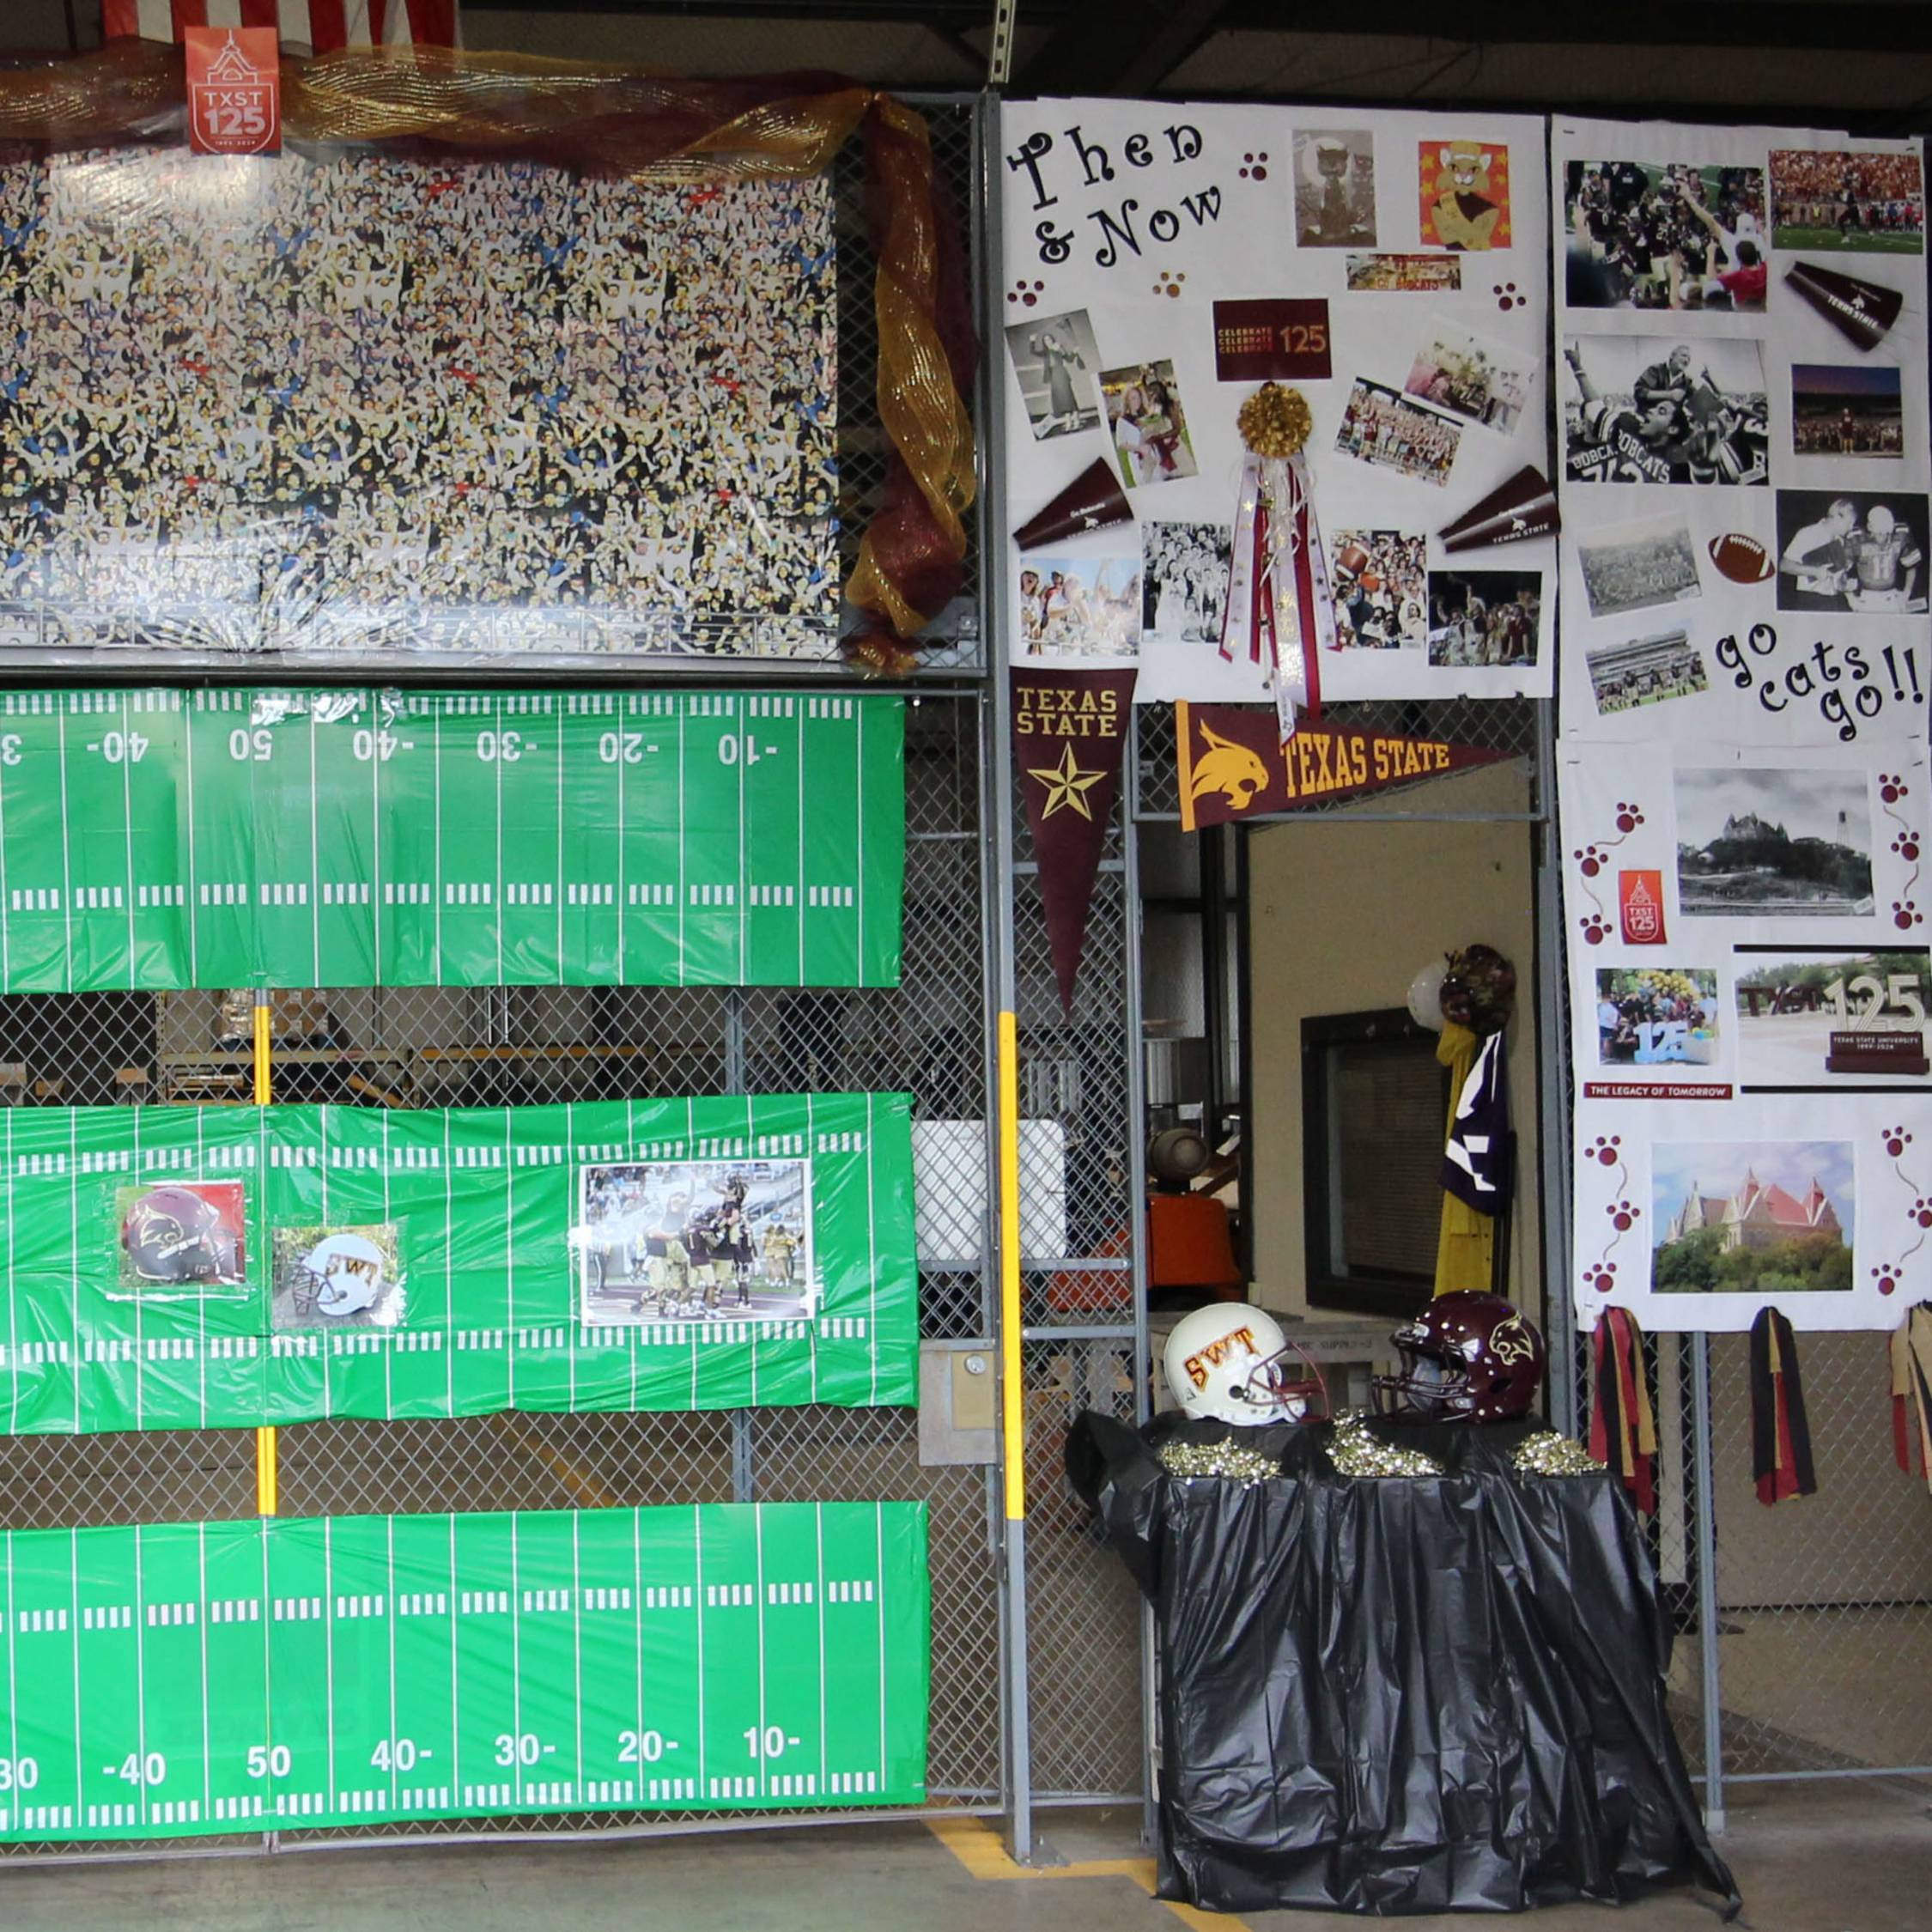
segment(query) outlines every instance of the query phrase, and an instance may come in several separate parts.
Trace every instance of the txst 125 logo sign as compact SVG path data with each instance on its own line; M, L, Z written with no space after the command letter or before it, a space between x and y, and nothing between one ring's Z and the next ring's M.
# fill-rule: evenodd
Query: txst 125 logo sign
M191 148L197 153L255 155L279 152L279 52L277 32L274 27L211 28L190 27L183 29Z
M1662 872L1656 870L1624 870L1618 874L1621 937L1625 944L1634 945L1660 945L1666 942Z

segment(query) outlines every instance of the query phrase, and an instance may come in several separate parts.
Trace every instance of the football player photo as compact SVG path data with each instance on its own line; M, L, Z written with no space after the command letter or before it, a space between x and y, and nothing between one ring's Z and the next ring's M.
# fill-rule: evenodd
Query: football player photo
M119 1299L182 1300L240 1297L246 1292L246 1195L241 1182L195 1182L120 1189L116 1195Z
M1782 490L1777 498L1777 605L1780 610L1894 614L1922 612L1927 609L1927 574L1924 551L1928 518L1925 495L1863 491L1830 492Z
M802 1158L682 1162L586 1166L580 1171L579 1223L570 1233L586 1325L810 1319L820 1297L811 1256L811 1162Z
M1564 285L1568 307L1734 313L1764 310L1769 276L1765 176L1761 168L1626 161L1571 161L1566 167Z
M277 1333L394 1327L404 1321L404 1309L398 1229L393 1222L349 1225L287 1225L272 1229L271 1328Z
M1564 341L1563 386L1566 477L1575 482L1769 485L1768 410L1760 344L1738 339L1684 341L1668 337L1581 337Z
M1924 203L1922 166L1915 149L1892 152L1775 149L1770 155L1774 245L1778 248L1919 254L1923 246Z

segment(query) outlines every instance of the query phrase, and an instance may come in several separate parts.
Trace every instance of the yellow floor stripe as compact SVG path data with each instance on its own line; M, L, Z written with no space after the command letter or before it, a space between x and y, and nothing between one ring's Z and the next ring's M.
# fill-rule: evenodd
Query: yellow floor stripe
M1023 1867L1012 1861L998 1832L977 1818L934 1818L926 1820L928 1828L975 1880L998 1881L1126 1877L1152 1899L1156 1882L1156 1863L1151 1858L1099 1860L1038 1868ZM1242 1921L1230 1915L1206 1911L1177 1901L1157 1900L1194 1932L1247 1932Z

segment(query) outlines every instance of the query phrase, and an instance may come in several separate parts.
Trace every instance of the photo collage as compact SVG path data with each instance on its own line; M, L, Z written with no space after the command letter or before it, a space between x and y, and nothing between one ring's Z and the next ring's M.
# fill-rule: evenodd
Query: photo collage
M1071 198L1142 150L1132 103L1009 102L1002 112L1007 234L1016 270L1003 299L1013 540L1005 564L1015 661L1136 667L1135 702L1270 701L1273 671L1254 586L1274 569L1274 603L1292 593L1279 503L1259 538L1237 414L1264 381L1292 389L1310 414L1296 471L1321 565L1309 694L1320 699L1533 695L1550 689L1555 550L1552 526L1496 532L1455 548L1444 537L1516 477L1545 471L1543 333L1546 204L1516 170L1540 148L1538 124L1511 117L1193 106L1182 148L1139 183L1136 248L1128 248L1115 207L1069 251L1034 246L1040 196Z
M1559 805L1576 1065L1576 1309L1586 1326L1614 1303L1652 1329L1744 1329L1768 1301L1800 1328L1895 1326L1895 1301L1932 1291L1907 1224L1928 1177L1899 1157L1905 1097L1932 1090L1932 971L1925 852L1928 547L1923 158L1916 143L1759 131L1558 122L1551 185L1560 234L1555 371L1564 559Z

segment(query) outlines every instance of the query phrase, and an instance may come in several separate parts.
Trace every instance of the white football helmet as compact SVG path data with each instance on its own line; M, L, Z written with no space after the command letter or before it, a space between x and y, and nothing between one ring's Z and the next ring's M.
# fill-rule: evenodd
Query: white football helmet
M1175 1400L1188 1416L1249 1425L1322 1419L1327 1413L1326 1386L1316 1366L1267 1311L1244 1303L1211 1303L1182 1317L1170 1334L1163 1353L1163 1373Z
M385 1266L380 1249L365 1236L347 1232L326 1236L297 1263L301 1290L315 1312L334 1318L344 1318L368 1310L379 1300L385 1284Z

